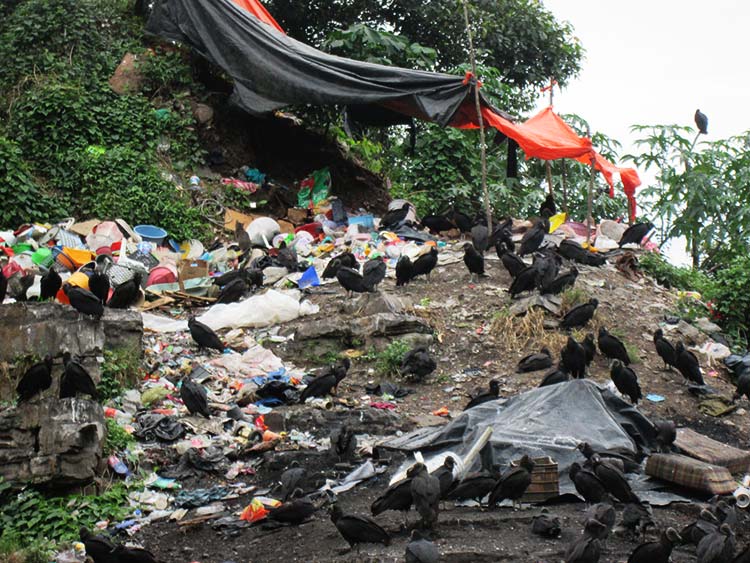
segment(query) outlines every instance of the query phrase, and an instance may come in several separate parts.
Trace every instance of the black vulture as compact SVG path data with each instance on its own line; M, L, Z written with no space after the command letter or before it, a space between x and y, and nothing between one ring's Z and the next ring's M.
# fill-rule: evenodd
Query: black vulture
M297 487L289 496L289 501L285 500L281 505L269 512L268 519L287 524L298 525L314 514L317 508L308 498L302 495L302 490Z
M705 385L698 359L693 353L685 348L682 342L678 342L675 348L675 366L685 379L698 385Z
M489 245L489 228L484 224L478 224L473 226L471 230L472 243L479 254L483 255L486 251Z
M363 276L356 270L347 267L339 267L336 276L339 283L346 291L350 298L355 293L365 293L373 291L373 289L365 283Z
M696 552L697 556L697 563L723 563L731 561L735 555L736 547L736 542L732 528L727 524L721 524L718 530L710 533L703 537L698 544Z
M58 292L62 286L62 280L58 273L54 269L53 267L50 267L47 273L41 278L40 287L40 300L47 300L51 299L54 300Z
M79 534L80 541L84 544L87 556L93 559L94 563L119 563L117 555L113 553L115 546L110 539L102 535L94 535L86 527L80 527Z
M416 381L421 381L436 369L437 365L435 361L430 354L426 346L418 346L408 351L402 359L400 373L408 379Z
M405 552L405 563L438 563L440 556L437 546L426 538L419 529L413 529L411 536L411 541L406 545Z
M46 355L43 361L35 364L30 367L21 378L16 387L19 403L28 401L33 397L49 388L52 382L51 373L53 362L51 355Z
M542 217L551 217L557 213L556 206L553 194L548 194L539 209L539 215Z
M494 476L487 473L481 473L468 476L459 483L455 484L451 490L444 496L448 500L474 500L479 502L491 492L498 480L498 476Z
M282 473L280 477L281 485L281 490L280 492L282 501L288 500L292 494L300 485L306 476L306 472L305 468L299 466L298 462L295 460L290 463L290 467Z
M708 120L707 116L700 111L700 109L696 109L694 116L694 120L700 134L707 134L707 130Z
M579 463L575 462L569 467L569 476L575 487L577 492L582 496L587 503L598 503L602 501L607 491L604 485L598 477L592 472L582 468Z
M587 365L586 360L586 351L583 345L575 340L572 336L568 336L566 344L561 350L560 354L561 358L561 364L567 368L573 378L579 379L585 377L586 369Z
M707 535L717 531L721 523L711 511L706 509L702 509L696 521L684 527L680 532L683 543L696 545Z
M210 411L208 407L207 395L203 386L193 381L188 377L182 379L180 390L180 397L186 407L191 415L200 414L210 419Z
M199 348L205 348L214 349L223 352L224 348L224 344L215 332L210 327L199 321L194 317L190 317L188 321L188 326L192 339L198 344Z
M635 244L640 245L643 239L654 227L653 223L649 222L633 224L625 230L618 244L621 247L627 244Z
M569 545L565 555L565 563L598 563L601 555L601 546L598 538L604 525L596 520L587 520L585 524L584 534L578 537Z
M485 393L480 394L471 399L464 409L464 411L474 407L481 404L497 399L499 395L499 390L500 388L498 380L491 380L489 383L489 391Z
M518 255L499 246L496 247L498 256L501 260L505 268L513 279L523 270L528 266L525 263Z
M514 506L517 500L520 506L520 500L531 483L531 474L534 468L534 463L528 455L524 455L520 461L519 466L509 469L498 481L490 494L488 504L490 508L495 507L497 503L505 499L512 499Z
M524 357L518 362L516 370L517 373L524 373L537 371L551 367L553 362L551 353L548 348L544 347L538 352L530 354Z
M504 222L499 224L493 231L490 236L490 244L494 246L499 257L503 250L512 253L515 251L515 244L512 237L512 219L508 218Z
M463 247L464 253L463 260L470 273L471 282L475 282L475 276L484 276L484 258L474 247L472 243L466 242Z
M339 532L348 544L352 547L361 543L381 543L387 546L390 542L390 537L384 529L369 517L344 514L338 504L334 504L331 510L331 519Z
M653 335L653 340L657 353L664 363L666 369L671 369L671 366L674 366L676 362L676 352L674 346L667 340L664 337L662 329L657 329Z
M659 541L644 543L635 548L628 559L628 563L669 563L673 547L682 542L682 538L673 527L668 527L661 535Z
M614 359L611 365L610 377L618 391L623 395L628 396L632 404L637 405L638 401L643 397L637 376L631 368L625 365L620 360Z
M357 269L357 259L351 252L345 251L330 260L323 272L322 277L324 279L334 278L339 268L343 266L348 268Z
M303 391L300 396L300 403L304 403L308 398L317 397L323 397L334 391L337 386L346 376L351 364L349 358L345 358L336 364L331 366L323 373L311 381Z
M624 476L622 472L609 462L602 460L598 454L594 454L591 460L593 465L594 473L599 479L609 493L623 503L639 503L640 501L633 492L630 485Z
M594 519L604 524L605 528L600 532L602 532L598 539L605 539L613 528L616 522L616 511L614 505L614 501L608 493L605 493L602 501L591 506L586 512L586 519Z
M522 237L519 251L519 255L522 256L532 253L539 249L543 242L546 234L549 232L550 224L548 218L541 218L535 223L533 227L526 232Z
M564 316L559 325L563 328L570 329L584 326L592 319L598 305L598 299L592 298L587 303L581 304L569 310Z
M372 515L376 516L388 510L399 511L404 513L405 526L408 526L408 513L413 503L410 477L388 487L385 492L372 503L371 508Z
M582 442L578 444L577 448L586 459L586 466L593 467L592 457L596 454L601 458L612 463L617 467L628 473L636 473L640 471L640 457L635 453L625 448L620 448L596 450L587 442Z
M561 530L560 519L556 516L550 515L546 508L542 508L541 514L533 517L532 520L531 533L546 538L558 538L561 534Z
M438 261L438 252L436 246L430 246L430 250L427 252L420 255L413 263L413 277L421 275L425 275L429 281L430 277L430 274L436 266Z
M584 348L586 356L586 363L587 367L590 365L596 355L596 346L595 339L593 333L587 333L583 341L582 345Z
M436 215L428 215L423 217L420 223L422 227L428 229L431 233L438 234L442 232L451 230L456 228L456 226L448 217L440 215Z
M471 218L467 215L461 212L454 209L452 212L452 218L454 222L461 232L464 233L470 232L471 229L474 223Z
M396 276L396 286L402 286L408 284L415 276L413 263L409 257L405 254L400 256L397 262L395 270Z
M79 393L87 394L93 398L97 397L96 387L90 375L78 361L71 358L70 352L66 351L63 355L64 370L60 384L60 398L65 398L74 397Z
M658 450L662 452L672 452L672 446L676 439L676 426L673 421L665 420L658 420L654 422L655 438L658 446Z
M443 464L434 470L431 474L439 480L440 486L441 498L445 498L448 492L452 490L454 482L454 476L453 471L456 465L455 460L450 454L444 460Z
M364 263L362 269L364 282L366 286L375 290L385 277L387 269L386 263L381 258L373 258Z
M575 266L571 266L570 270L566 273L559 276L547 284L542 286L541 290L543 294L551 294L556 295L562 292L569 287L574 285L579 273Z
M241 300L249 290L249 287L246 281L242 277L238 277L227 284L223 286L217 298L216 303L228 304Z
M533 264L537 270L536 287L541 290L544 287L549 285L554 282L559 272L561 262L561 258L552 250L546 249L534 255Z
M379 226L380 231L398 227L406 218L409 212L411 206L408 202L404 202L401 208L390 210L382 217Z
M620 360L624 365L629 365L631 361L626 348L622 341L612 335L603 327L600 327L598 335L598 343L599 351L607 358Z
M439 479L429 473L426 466L422 463L416 463L407 471L407 477L411 479L411 493L414 506L421 518L423 527L428 528L433 528L437 524L439 509L439 503L441 496L441 487Z
M335 453L338 456L339 460L348 460L355 454L357 443L356 437L353 431L344 423L332 431L330 435L331 447L331 451Z
M737 401L744 395L750 401L750 371L744 370L738 377L736 381L736 388L732 398L733 402Z
M97 297L101 303L106 303L109 298L110 284L108 276L104 273L100 271L98 265L97 268L89 277L88 283L89 287L89 291Z
M537 278L539 273L537 264L533 264L522 269L513 280L508 291L512 298L526 291L531 291L537 286Z
M606 261L605 257L597 253L589 251L576 242L570 239L566 239L561 242L558 248L558 253L564 257L577 262L591 266L602 266Z
M561 363L558 366L544 374L543 378L539 385L541 387L562 383L570 380L570 371L566 366Z
M2 270L2 264L0 264L0 304L2 304L4 300L7 293L8 285L8 280L4 274Z
M153 554L146 549L137 547L131 547L120 544L116 546L113 552L118 563L157 563L157 560Z
M80 287L65 284L62 289L67 296L72 307L80 313L93 316L99 319L103 315L104 309L102 301L90 291Z
M128 308L136 303L140 294L140 288L142 277L141 272L136 272L132 278L120 284L114 288L112 295L106 306L117 309L124 309Z

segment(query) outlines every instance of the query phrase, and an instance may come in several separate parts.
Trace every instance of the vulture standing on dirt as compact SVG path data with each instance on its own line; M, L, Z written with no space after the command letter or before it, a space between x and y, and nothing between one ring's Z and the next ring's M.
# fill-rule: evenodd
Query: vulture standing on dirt
M403 512L404 518L405 528L408 528L408 512L413 504L413 500L411 488L411 478L407 478L388 487L385 492L372 503L371 508L372 515L376 516L388 510L399 511Z
M669 563L673 547L681 543L682 538L673 527L668 527L662 534L658 541L645 543L641 544L633 551L628 559L627 563Z
M431 246L428 252L420 255L413 263L413 267L414 277L421 275L425 275L429 281L430 279L430 274L436 266L438 261L438 252L436 246Z
M180 397L186 407L191 415L200 414L209 419L211 415L208 406L207 395L203 386L186 377L182 380L182 384L180 388Z
M437 546L432 542L418 529L413 529L411 536L411 540L407 545L405 551L405 563L438 563L440 559L440 555Z
M498 256L511 277L514 278L523 270L527 267L527 266L519 256L513 252L503 248L497 247L498 248L497 252Z
M558 275L561 264L561 258L553 251L546 249L534 255L533 264L537 270L536 287L541 290L544 287L554 282Z
M569 476L575 487L577 492L582 496L588 504L601 502L607 491L604 485L598 477L592 472L582 468L579 463L575 462L569 467Z
M657 353L664 363L666 369L671 369L671 367L675 365L676 359L676 352L674 346L669 341L665 339L662 329L658 328L653 335L653 340Z
M500 224L495 228L490 236L490 243L494 246L499 258L502 252L507 252L514 253L515 249L515 244L512 237L512 218L507 218L504 222Z
M557 367L551 370L544 375L542 380L538 386L542 387L562 383L570 380L570 370L561 362Z
M329 367L327 371L312 380L302 392L300 396L300 403L304 403L308 398L317 397L323 397L335 391L338 385L346 376L351 364L349 358L345 358L336 364Z
M598 563L601 555L601 547L600 542L597 538L601 535L604 524L595 520L587 520L585 524L584 534L580 536L571 543L566 551L565 558L565 563Z
M87 371L78 361L71 358L70 352L66 351L63 355L64 370L60 384L60 399L65 398L74 397L79 393L85 394L95 398L97 397L96 387L90 375Z
M700 111L700 109L696 109L694 116L694 120L700 134L706 135L707 133L708 120L707 116Z
M534 463L528 455L524 455L520 461L519 466L511 469L504 474L498 481L492 491L489 498L488 504L490 508L495 507L497 503L504 499L508 499L512 500L514 505L518 502L520 507L520 500L531 482L531 474L534 468Z
M333 430L330 436L331 446L331 450L338 456L339 460L349 460L355 454L357 443L356 437L354 433L346 424L342 424L341 426Z
M476 224L471 230L472 243L479 254L483 255L486 251L489 245L489 230L485 224Z
M476 277L483 276L485 272L484 267L484 258L474 247L472 243L466 242L463 247L464 251L463 261L470 273L470 282L474 283Z
M380 231L396 228L405 220L409 212L411 206L408 202L404 202L402 207L388 211L381 219L379 226Z
M396 286L403 286L409 283L415 276L413 263L407 255L401 255L398 260L395 268L396 278Z
M436 369L437 365L425 346L420 346L412 349L407 352L402 359L400 373L408 379L414 381L421 381Z
M158 562L154 555L149 551L143 548L135 547L130 547L120 544L114 548L113 554L116 558L117 563L158 563Z
M662 452L668 453L672 451L672 446L676 439L676 426L673 421L663 420L658 420L654 422L655 436L659 451Z
M349 297L353 297L353 293L367 293L373 291L373 288L367 285L362 275L356 269L345 267L340 267L336 273L336 277L339 283L346 291Z
M526 291L532 291L536 286L539 273L538 264L532 264L532 265L524 267L513 280L508 291L511 297L512 298Z
M437 524L439 511L439 503L441 495L441 487L438 478L428 472L427 467L422 463L416 463L407 471L407 477L411 478L411 483L410 487L413 503L421 518L422 527L432 529Z
M692 544L697 546L700 541L707 535L716 532L721 524L714 514L709 509L702 509L696 521L684 527L680 532L684 544Z
M136 272L132 278L122 283L114 288L112 295L106 306L117 309L125 309L135 305L140 295L140 288L142 277L141 272Z
M435 469L431 474L438 479L440 486L440 495L441 499L445 497L451 489L454 483L454 476L453 471L456 465L455 460L450 454L445 459L442 465Z
M18 402L20 403L28 401L36 395L44 391L50 387L52 382L51 374L53 362L51 355L46 355L43 361L32 365L25 373L16 386L16 391L18 395Z
M598 539L605 539L613 528L616 522L617 515L614 505L614 501L610 495L606 493L604 493L602 501L591 506L586 512L586 519L594 519L602 523L605 527Z
M331 519L342 537L347 541L351 548L361 543L381 543L387 546L390 542L390 537L384 529L369 517L344 514L338 504L334 504L331 510Z
M547 284L542 286L541 291L544 294L551 294L556 295L562 292L569 287L573 287L578 276L579 272L575 266L571 266L570 270L566 273L559 276Z
M632 536L645 538L649 528L655 528L655 524L651 507L647 501L635 502L626 503L622 511L621 521L619 527L625 531L629 531Z
M80 287L65 284L62 289L67 296L72 307L80 313L93 316L99 320L103 314L104 310L102 301L90 291Z
M550 224L547 218L538 219L534 226L522 236L520 249L518 254L521 256L532 253L539 249L543 242L546 234L549 232Z
M478 503L491 492L498 480L499 476L494 476L487 473L481 473L468 476L459 483L454 486L446 495L446 500L456 500L460 501L467 500L474 500Z
M599 479L609 493L623 503L639 503L640 501L633 492L628 482L621 471L608 462L601 459L598 454L594 454L591 459L593 465L594 473Z
M200 349L205 348L214 349L222 353L224 349L224 344L215 332L209 327L195 318L191 316L188 321L188 327L192 338L198 345Z
M386 275L387 267L385 262L379 258L373 258L364 263L362 269L363 275L362 273L365 285L375 290L380 283L382 282Z
M227 304L236 302L242 299L249 290L249 287L245 280L239 277L227 284L222 288L215 303Z
M730 562L734 556L736 549L736 542L732 528L727 524L722 524L717 531L708 534L699 541L697 548L697 563L721 563Z
M491 380L489 383L489 391L485 393L480 394L473 398L471 400L466 406L463 411L465 411L478 405L497 399L499 395L499 390L500 388L498 380Z
M643 397L637 376L634 371L619 360L614 359L611 366L610 377L618 391L623 395L628 396L633 405L637 405L639 400Z
M471 218L467 215L459 211L453 210L452 213L452 219L458 228L462 233L469 233L474 223Z
M294 525L298 525L314 514L317 509L310 499L304 496L302 489L296 488L281 505L269 512L268 519L282 523Z
M553 363L551 353L548 348L544 347L538 352L527 355L518 362L516 370L517 373L525 373L537 371L551 367Z
M548 194L539 209L539 215L542 217L552 217L557 212L553 194Z
M743 394L750 401L750 371L744 370L738 377L736 383L736 389L732 399L734 403L742 398Z
M53 267L50 267L47 273L41 278L40 287L40 295L39 299L43 301L51 299L55 300L55 297L62 286L62 280L58 273L54 269Z
M282 473L280 477L281 485L281 489L280 494L282 501L288 500L292 494L306 477L306 472L305 468L299 466L299 464L295 459L290 463L290 467Z
M533 517L531 529L532 534L547 538L558 538L561 534L561 529L560 520L557 516L551 515L548 513L546 508L542 508L541 514Z
M560 323L560 328L570 329L584 326L592 319L598 305L598 299L592 298L587 303L581 304L569 310L564 316Z
M423 217L420 223L421 227L428 229L431 233L436 234L454 229L457 227L448 217L440 215L428 215Z
M80 541L84 544L87 556L93 559L94 563L116 563L120 560L113 553L115 546L108 538L102 535L94 535L86 527L80 527L79 534Z
M695 354L685 348L682 342L678 342L675 348L675 366L684 378L689 381L698 385L705 385L699 362Z
M357 268L357 261L355 256L351 252L345 251L331 259L326 266L321 277L324 279L334 278L339 267L343 266L355 269Z
M586 366L588 367L591 363L596 355L596 345L593 333L588 333L583 340L582 345L585 351L586 359Z
M587 364L586 359L586 351L583 345L579 343L570 335L567 340L565 347L563 347L560 353L561 359L561 364L565 366L573 378L580 379L585 377Z
M650 231L654 229L654 225L650 222L640 223L632 225L625 230L618 244L621 247L627 244L636 244L640 245L643 239Z
M616 337L612 335L603 327L600 327L598 335L598 341L599 351L607 358L620 360L623 364L628 365L631 363L627 350L623 342Z

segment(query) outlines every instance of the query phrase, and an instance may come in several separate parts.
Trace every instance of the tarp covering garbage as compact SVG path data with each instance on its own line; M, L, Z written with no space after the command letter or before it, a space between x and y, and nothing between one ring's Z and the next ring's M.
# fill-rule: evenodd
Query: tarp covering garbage
M593 381L583 379L535 389L512 397L482 404L465 412L445 426L421 429L385 442L383 447L411 451L421 450L426 457L451 451L463 457L488 426L494 430L489 442L494 463L506 467L511 460L517 460L527 453L533 457L550 456L557 462L560 473L560 493L576 493L567 475L571 463L584 461L576 446L585 440L596 450L622 448L635 452L639 449L649 450L655 447L651 423L633 407ZM477 459L474 469L478 469L479 463Z

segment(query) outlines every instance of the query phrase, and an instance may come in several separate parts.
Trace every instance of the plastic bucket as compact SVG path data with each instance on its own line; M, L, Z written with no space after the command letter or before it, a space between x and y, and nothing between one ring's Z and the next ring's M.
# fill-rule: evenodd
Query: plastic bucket
M36 265L40 266L49 267L54 261L54 257L50 248L46 247L41 247L35 251L32 255L32 260Z
M160 245L166 238L168 234L164 229L153 225L138 225L134 227L135 233L139 235L144 241L151 242Z

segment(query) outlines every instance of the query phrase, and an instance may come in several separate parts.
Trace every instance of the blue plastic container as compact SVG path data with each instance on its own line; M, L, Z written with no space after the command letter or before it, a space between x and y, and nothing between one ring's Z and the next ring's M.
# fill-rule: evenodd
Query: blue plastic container
M167 236L168 233L163 229L152 225L138 225L134 227L134 232L141 237L143 241L150 242L161 245Z
M362 225L368 229L374 229L374 217L371 215L359 215L357 216L349 216L348 221L349 225Z

